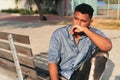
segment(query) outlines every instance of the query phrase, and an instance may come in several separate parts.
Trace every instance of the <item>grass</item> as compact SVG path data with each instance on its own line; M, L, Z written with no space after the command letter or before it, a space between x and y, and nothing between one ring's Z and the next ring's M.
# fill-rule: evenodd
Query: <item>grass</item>
M104 29L109 29L114 30L112 29L120 30L120 20L114 19L94 19L93 24L92 22L92 26L96 26L94 27Z
M97 19L96 17L93 21L93 23L91 25L94 27L102 29L117 30L120 30L120 20L114 19ZM72 21L65 21L67 22L62 22L62 24L67 25L67 24L71 24Z

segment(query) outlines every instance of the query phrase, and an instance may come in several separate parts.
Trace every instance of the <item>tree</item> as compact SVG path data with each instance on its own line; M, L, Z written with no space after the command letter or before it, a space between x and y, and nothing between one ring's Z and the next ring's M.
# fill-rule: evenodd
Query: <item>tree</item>
M31 12L33 7L34 1L34 0L27 0L25 1L29 4L30 10Z
M44 16L43 11L43 1L45 0L26 0L26 1L29 5L31 12L32 10L32 5L35 3L38 9L39 14L40 18L40 20L46 20L48 19ZM50 11L54 10L58 11L55 9L57 9L57 5L59 1L62 1L60 0L52 0L52 3L50 8L49 9ZM18 2L21 0L15 0L16 6L17 10L18 8ZM54 5L55 7L53 10ZM50 0L48 0L48 1L49 1Z
M43 0L34 0L34 1L36 4L39 12L40 18L40 20L46 20L47 19L43 14L43 5L42 7L43 3ZM57 10L57 5L59 1L62 1L60 0L52 0L52 3L50 8L49 9L51 12L52 10L57 11L56 8ZM54 5L56 9L53 9ZM49 1L50 0L48 0L48 1Z
M39 12L40 20L46 20L48 19L44 16L42 10L43 12L42 3L43 5L43 0L34 0L35 3L37 7Z
M32 5L34 4L34 0L27 0L25 1L29 4L30 10L31 12L32 10ZM17 10L18 8L18 2L22 1L20 0L15 0L16 8Z
M18 4L19 0L15 0L16 8L17 10L18 8Z

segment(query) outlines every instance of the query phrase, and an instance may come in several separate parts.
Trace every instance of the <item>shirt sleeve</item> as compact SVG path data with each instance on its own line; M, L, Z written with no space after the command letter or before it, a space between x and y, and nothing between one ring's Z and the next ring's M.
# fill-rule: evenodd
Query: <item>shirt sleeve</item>
M59 59L60 59L59 55L60 45L60 41L58 33L58 31L55 31L52 36L50 42L48 56L48 63L58 63Z

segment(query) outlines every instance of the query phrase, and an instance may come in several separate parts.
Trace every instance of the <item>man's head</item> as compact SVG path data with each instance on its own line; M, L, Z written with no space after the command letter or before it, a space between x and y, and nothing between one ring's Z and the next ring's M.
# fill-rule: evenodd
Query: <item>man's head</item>
M80 27L79 29L77 28L75 28L76 27L74 26L85 27L89 27L91 24L93 20L92 19L93 14L94 10L93 9L90 5L84 3L79 5L75 8L75 10L73 18L72 25L73 27L72 26L71 31L72 31L72 28L74 28L76 29L74 29L73 30L73 32L80 32Z
M83 3L81 4L80 4L77 6L76 7L74 13L77 11L82 13L83 14L88 14L90 18L92 18L94 10L90 5Z

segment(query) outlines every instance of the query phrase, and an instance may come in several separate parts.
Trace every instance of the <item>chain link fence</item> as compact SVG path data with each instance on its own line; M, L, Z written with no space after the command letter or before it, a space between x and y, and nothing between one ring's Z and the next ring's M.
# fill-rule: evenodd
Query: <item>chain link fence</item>
M120 0L117 0L119 1L114 4L108 4L110 3L109 1L106 5L106 3L98 4L97 7L97 16L101 17L105 18L103 17L108 18L113 18L120 19Z

